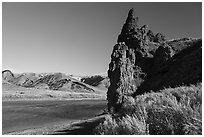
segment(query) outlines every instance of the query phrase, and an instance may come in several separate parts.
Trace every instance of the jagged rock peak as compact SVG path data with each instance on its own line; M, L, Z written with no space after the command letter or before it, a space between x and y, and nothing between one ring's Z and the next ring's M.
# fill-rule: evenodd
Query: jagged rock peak
M129 10L128 16L126 20L126 24L128 24L134 26L134 27L138 25L139 19L139 17L135 17L135 12L133 8Z
M138 27L139 17L135 17L135 12L133 8L129 10L128 16L124 25L123 26L121 33L121 35L125 35L129 34L134 31L136 31L134 30Z
M154 50L154 44L153 46L149 46L147 42L148 42L147 33L147 25L143 25L142 27L138 26L138 22L139 20L137 16L135 19L134 13L134 9L130 9L128 16L124 25L123 26L121 33L118 37L118 43L114 46L113 51L111 57L111 61L109 65L108 76L110 79L110 85L107 93L108 107L109 111L119 111L121 107L123 107L124 102L127 102L127 100L131 99L132 94L134 93L137 88L144 80L147 74L147 70L149 63L150 62L146 60L151 60L147 57L150 57L150 52L153 48Z
M135 12L133 8L129 10L128 16L126 20L124 26L123 24L122 30L118 37L117 43L125 42L125 44L129 47L141 47L140 42L144 43L143 45L148 45L146 43L148 42L163 43L167 40L166 39L164 35L160 33L158 33L155 35L148 27L148 25L139 26L139 17L137 17L135 16Z

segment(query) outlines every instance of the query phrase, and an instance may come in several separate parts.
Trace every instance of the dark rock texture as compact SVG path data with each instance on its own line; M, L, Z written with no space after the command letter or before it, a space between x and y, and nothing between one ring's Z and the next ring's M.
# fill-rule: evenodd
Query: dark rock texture
M131 97L144 80L145 80L149 70L148 69L150 66L154 56L155 50L158 46L158 44L151 41L154 34L149 31L146 25L139 27L138 23L140 18L134 16L134 10L132 9L128 12L128 17L122 29L121 33L118 37L118 43L114 46L113 51L111 57L111 62L109 65L108 76L110 79L110 86L107 93L108 105L109 110L116 109L113 111L118 111L127 97ZM148 37L148 33L149 35L150 37Z
M151 90L156 91L164 88L181 86L182 85L186 85L195 84L199 82L202 82L202 41L198 39L199 40L192 40L190 46L187 45L186 47L179 51L173 50L174 49L170 46L162 47L161 45L157 50L154 59L150 68L152 71L149 75L146 81L142 83L142 84L134 94L133 96L140 94L143 94L144 92L148 92Z
M114 47L111 56L111 61L109 65L108 76L110 80L110 85L107 92L108 108L110 112L116 112L120 110L120 108L132 103L135 96L151 90L156 90L171 86L172 87L184 84L191 84L196 82L201 81L202 67L202 49L201 51L202 44L201 40L197 39L187 38L170 41L166 41L165 36L160 33L155 34L150 30L149 30L147 25L139 26L139 18L134 16L134 11L135 10L131 9L128 14L125 24L123 26L121 33L118 37L117 43Z

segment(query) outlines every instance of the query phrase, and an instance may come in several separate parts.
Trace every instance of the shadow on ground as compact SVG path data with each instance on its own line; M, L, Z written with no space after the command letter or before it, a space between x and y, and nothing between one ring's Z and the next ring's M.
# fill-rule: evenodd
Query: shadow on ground
M51 135L89 135L93 134L93 129L103 121L105 120L105 117L103 116L101 117L100 117L96 119L91 120L80 123L73 124L69 129L66 129L55 131L55 133Z

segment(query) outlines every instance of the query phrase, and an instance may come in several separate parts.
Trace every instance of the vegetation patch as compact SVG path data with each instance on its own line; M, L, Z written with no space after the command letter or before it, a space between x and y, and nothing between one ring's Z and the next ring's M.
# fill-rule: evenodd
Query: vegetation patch
M94 131L94 134L119 135L125 134L128 135L136 134L137 135L145 134L156 135L201 135L202 133L202 91L202 87L201 83L197 84L198 85L183 86L175 88L167 88L156 93L147 93L143 95L137 96L135 99L135 103L131 106L127 106L122 108L118 114L110 114L103 123L99 124Z

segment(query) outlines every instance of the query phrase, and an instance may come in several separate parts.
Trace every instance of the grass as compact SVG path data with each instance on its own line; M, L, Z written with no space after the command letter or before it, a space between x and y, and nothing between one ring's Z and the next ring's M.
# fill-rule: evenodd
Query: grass
M142 95L136 97L134 105L130 107L130 106L123 107L118 115L116 116L109 115L104 122L97 126L93 133L97 134L116 135L120 135L124 134L129 135L135 134L136 135L146 134L157 135L201 135L202 133L202 86L200 82L199 84L195 85L187 86L183 86L175 88L167 88L156 93L149 93Z
M94 131L94 134L107 135L128 135L126 134L132 135L136 134L140 135L144 135L149 131L145 131L147 130L144 119L137 119L139 118L135 115L130 116L128 115L127 115L121 118L113 118L110 114L107 118L106 116L106 120L97 127L96 128Z
M94 93L83 93L79 92L63 91L50 90L36 89L25 89L27 88L20 90L22 89L16 90L17 89L11 90L3 89L2 92L2 99L3 101L16 100L39 100L58 100L75 99L105 99L105 95Z

